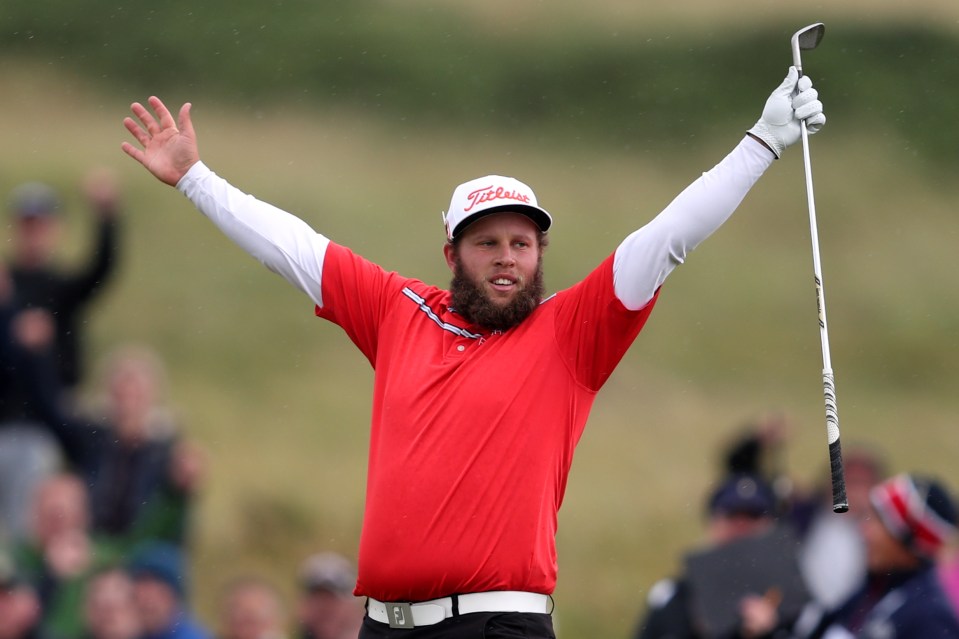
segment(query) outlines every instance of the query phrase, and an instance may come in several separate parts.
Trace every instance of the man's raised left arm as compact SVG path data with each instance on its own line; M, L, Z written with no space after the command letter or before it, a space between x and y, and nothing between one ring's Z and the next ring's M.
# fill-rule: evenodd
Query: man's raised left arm
M685 261L687 255L729 218L758 179L782 152L800 139L800 122L805 119L809 134L817 133L825 122L822 104L808 76L800 76L795 67L790 67L788 74L767 100L761 117L735 149L718 164L682 191L663 211L647 224L627 237L616 250L613 267L615 294L628 309L639 310L647 304L672 270Z

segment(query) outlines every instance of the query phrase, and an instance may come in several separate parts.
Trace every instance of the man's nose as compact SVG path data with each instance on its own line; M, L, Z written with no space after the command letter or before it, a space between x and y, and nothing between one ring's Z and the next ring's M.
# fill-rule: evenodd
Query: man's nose
M508 246L499 251L496 261L497 265L512 266L516 262L514 253L511 247Z

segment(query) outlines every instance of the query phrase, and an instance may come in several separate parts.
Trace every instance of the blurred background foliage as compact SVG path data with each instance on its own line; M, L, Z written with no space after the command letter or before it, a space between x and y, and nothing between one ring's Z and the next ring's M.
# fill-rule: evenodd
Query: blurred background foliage
M693 36L643 29L641 24L583 29L581 19L553 15L545 3L537 20L512 20L505 6L500 21L493 24L463 16L463 8L451 2L425 6L378 0L327 1L277 0L242 5L176 0L159 5L138 0L94 11L85 3L51 0L8 0L4 2L0 52L58 60L60 69L82 75L103 88L216 96L250 108L290 101L314 108L338 105L371 111L398 122L460 128L466 125L511 130L535 128L545 134L575 133L575 143L615 144L638 148L665 143L684 144L717 125L735 122L789 60L788 39L799 20L783 16L758 29L749 22L726 21ZM953 24L914 19L880 24L840 23L829 30L821 51L807 55L818 86L831 97L830 116L880 119L909 137L916 153L934 162L956 162L955 104L959 103L959 48Z
M292 596L297 561L319 548L354 554L362 515L371 370L340 332L313 319L310 303L223 239L175 191L160 186L118 150L129 103L156 93L172 107L190 99L205 161L235 184L306 219L317 229L386 266L439 285L446 283L439 216L455 183L495 171L525 179L557 219L545 263L551 291L573 283L741 138L790 62L789 35L817 19L827 23L826 38L804 61L826 103L828 126L812 140L821 246L843 438L872 442L889 451L894 468L935 471L959 487L956 469L959 368L959 303L954 252L959 236L955 105L959 103L959 8L954 1L821 3L795 10L772 0L539 2L400 0L118 3L6 0L0 6L1 190L28 179L45 179L61 189L70 209L65 261L78 258L89 241L89 221L75 187L91 165L110 165L122 178L127 203L122 274L89 316L93 358L126 341L147 342L168 361L172 401L183 417L183 429L209 452L210 476L198 513L195 538L196 604L205 620L214 622L218 588L240 572L264 572ZM719 450L747 421L769 412L784 413L794 426L783 463L800 487L823 482L826 459L819 353L801 154L792 149L759 183L732 219L672 276L646 329L600 395L577 457L560 520L556 619L564 638L628 637L652 582L675 569L682 551L701 538L702 499L718 469Z

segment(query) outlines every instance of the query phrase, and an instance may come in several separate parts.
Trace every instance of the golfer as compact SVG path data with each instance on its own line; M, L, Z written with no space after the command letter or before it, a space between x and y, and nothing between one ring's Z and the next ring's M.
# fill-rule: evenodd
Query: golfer
M577 284L545 298L542 263L552 219L529 186L513 178L489 174L457 186L445 215L444 258L453 275L448 291L389 271L313 230L301 220L236 189L201 162L188 102L181 107L176 120L160 99L151 96L148 108L136 102L124 124L139 145L124 143L121 148L163 182L175 187L240 247L304 292L315 304L315 314L340 326L375 369L367 490L355 594L369 599L360 637L553 637L550 598L557 577L556 536L558 515L574 453L596 395L646 322L666 276L730 216L754 183L783 151L800 138L800 119L815 133L825 122L822 105L808 78L791 69L766 102L761 118L725 159L690 185L657 217L627 237Z

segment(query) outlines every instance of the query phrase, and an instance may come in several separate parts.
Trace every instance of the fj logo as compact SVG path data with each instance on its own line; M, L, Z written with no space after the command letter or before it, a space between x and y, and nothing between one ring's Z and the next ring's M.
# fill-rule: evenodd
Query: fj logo
M414 626L411 607L409 603L386 603L388 620L391 628L395 628L412 629Z

